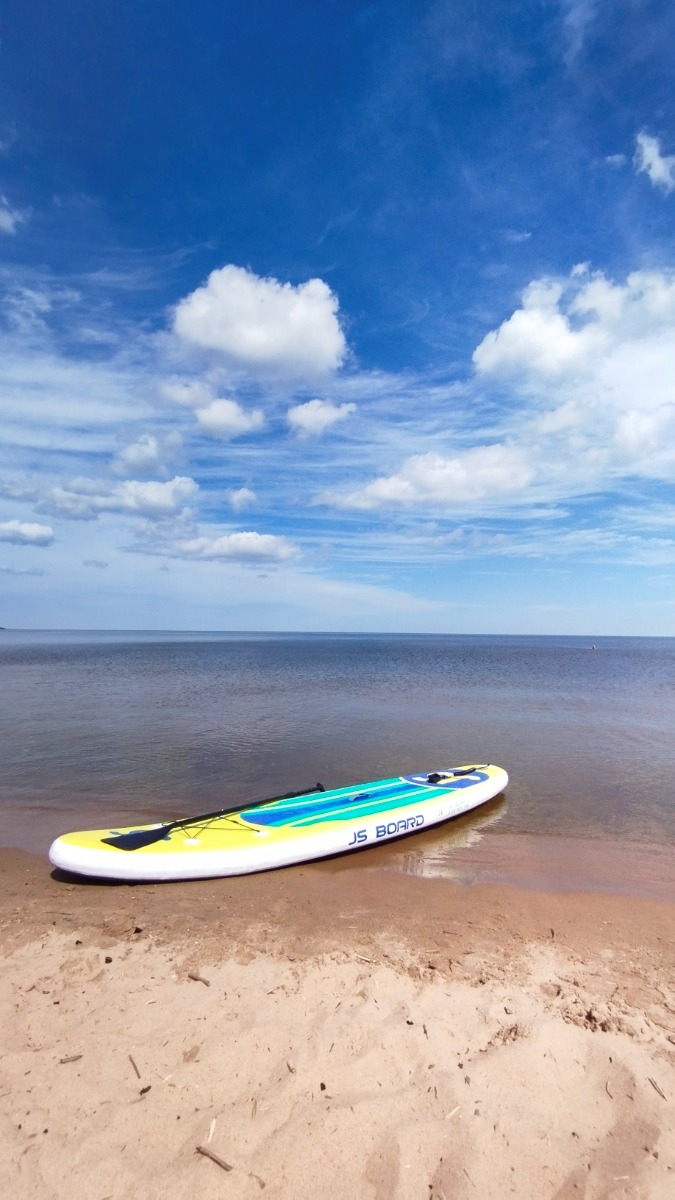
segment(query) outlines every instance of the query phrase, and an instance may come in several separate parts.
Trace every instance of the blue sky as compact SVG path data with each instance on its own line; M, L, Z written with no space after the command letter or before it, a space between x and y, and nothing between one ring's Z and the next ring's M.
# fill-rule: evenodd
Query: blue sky
M136 0L6 0L0 35L0 624L15 627L331 630L675 635L675 7L662 0L478 0L472 4L410 0L384 3Z

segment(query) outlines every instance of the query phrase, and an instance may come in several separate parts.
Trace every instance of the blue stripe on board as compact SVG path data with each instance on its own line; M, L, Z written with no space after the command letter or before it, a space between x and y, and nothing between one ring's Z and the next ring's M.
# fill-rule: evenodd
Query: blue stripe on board
M299 824L307 825L328 820L350 820L409 805L417 796L428 800L431 790L452 791L472 786L488 777L483 773L477 772L468 777L459 777L447 782L436 785L400 778L395 785L377 789L320 793L315 797L294 802L284 801L282 806L273 805L259 808L251 808L239 814L244 820L266 827L280 827Z

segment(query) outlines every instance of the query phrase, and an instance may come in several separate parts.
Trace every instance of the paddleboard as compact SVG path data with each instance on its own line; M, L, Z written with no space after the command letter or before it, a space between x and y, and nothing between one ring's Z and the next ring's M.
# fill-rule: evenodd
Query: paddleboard
M161 881L209 878L258 872L373 846L451 819L484 803L503 791L509 781L506 771L496 765L482 764L394 777L328 791L316 789L179 820L134 827L68 833L55 839L48 854L54 867L85 876L132 881Z

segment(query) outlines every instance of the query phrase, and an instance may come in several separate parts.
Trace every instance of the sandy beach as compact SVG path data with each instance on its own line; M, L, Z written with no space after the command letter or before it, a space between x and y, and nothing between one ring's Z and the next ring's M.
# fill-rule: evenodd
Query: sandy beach
M22 1197L259 1197L302 1200L321 1195L341 1200L455 1200L466 1197L627 1197L657 1200L675 1195L675 1035L674 906L665 901L614 895L546 892L412 877L350 858L235 880L136 887L80 883L51 876L43 857L5 850L2 857L0 1115L3 1145L0 1182L4 1196Z

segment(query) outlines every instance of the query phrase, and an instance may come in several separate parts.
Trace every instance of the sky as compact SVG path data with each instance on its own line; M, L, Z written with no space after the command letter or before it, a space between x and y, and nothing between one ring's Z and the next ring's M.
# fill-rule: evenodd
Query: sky
M254 630L675 636L675 7L666 0L395 0L375 4L348 0L142 0L4 0L0 37L0 625L16 628Z

